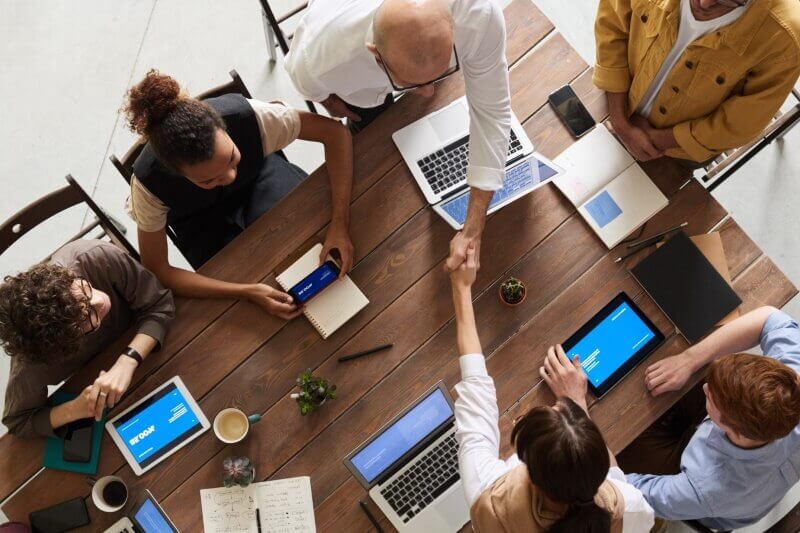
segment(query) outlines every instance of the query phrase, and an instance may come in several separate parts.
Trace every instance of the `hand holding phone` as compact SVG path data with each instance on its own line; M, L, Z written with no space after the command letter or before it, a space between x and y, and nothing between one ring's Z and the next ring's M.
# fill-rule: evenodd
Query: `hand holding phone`
M297 305L303 305L316 296L338 279L340 270L336 263L331 260L327 260L311 273L287 291Z

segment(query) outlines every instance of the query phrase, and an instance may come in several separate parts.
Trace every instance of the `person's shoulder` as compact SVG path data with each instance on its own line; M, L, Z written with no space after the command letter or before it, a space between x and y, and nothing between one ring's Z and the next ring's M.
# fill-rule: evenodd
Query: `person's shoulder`
M796 0L771 0L771 4L769 10L769 20L774 27L773 36L778 42L774 44L784 44L795 58L800 56L800 3Z
M80 262L86 258L90 259L99 255L103 255L106 247L117 248L114 246L101 240L93 239L78 239L68 243L57 250L51 257L50 262L62 266L68 267L77 261Z

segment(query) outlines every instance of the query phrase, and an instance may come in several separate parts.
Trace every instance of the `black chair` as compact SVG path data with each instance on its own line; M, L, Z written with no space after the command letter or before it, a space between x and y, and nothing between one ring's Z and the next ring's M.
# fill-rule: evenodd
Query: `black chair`
M289 51L289 44L294 34L285 35L280 25L301 12L308 7L308 2L304 2L280 17L276 17L267 0L259 0L262 8L262 19L268 51L272 62L277 61L276 47L279 47L285 56ZM317 113L315 105L312 101L306 100L306 104L311 112Z
M71 242L84 237L96 229L100 230L97 238L108 237L110 241L138 260L140 255L125 237L126 230L123 226L104 211L86 192L70 174L66 176L67 185L62 188L48 194L30 204L5 221L0 227L0 254L3 253L19 239L40 224L54 216L70 208L83 203L87 205L96 218L66 242Z

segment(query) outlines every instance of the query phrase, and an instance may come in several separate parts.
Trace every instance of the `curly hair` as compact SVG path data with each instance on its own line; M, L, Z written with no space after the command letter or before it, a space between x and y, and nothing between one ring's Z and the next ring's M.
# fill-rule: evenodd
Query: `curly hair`
M36 363L51 363L56 359L72 354L78 349L83 332L83 325L86 319L86 303L73 292L73 284L77 277L70 269L52 264L41 264L15 276L6 276L0 288L0 344L9 356Z
M207 104L183 94L177 80L151 69L140 82L129 90L126 95L126 102L123 108L130 129L146 138L149 142L160 162L176 173L181 165L198 163L212 159L214 152L216 129L226 130L226 126L220 115Z

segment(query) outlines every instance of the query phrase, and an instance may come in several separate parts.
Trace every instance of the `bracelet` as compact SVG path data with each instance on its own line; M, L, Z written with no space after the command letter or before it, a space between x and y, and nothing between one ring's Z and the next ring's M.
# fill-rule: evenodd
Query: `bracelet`
M133 359L137 362L137 366L141 365L143 359L140 353L135 349L129 346L123 350L122 354L127 356Z

